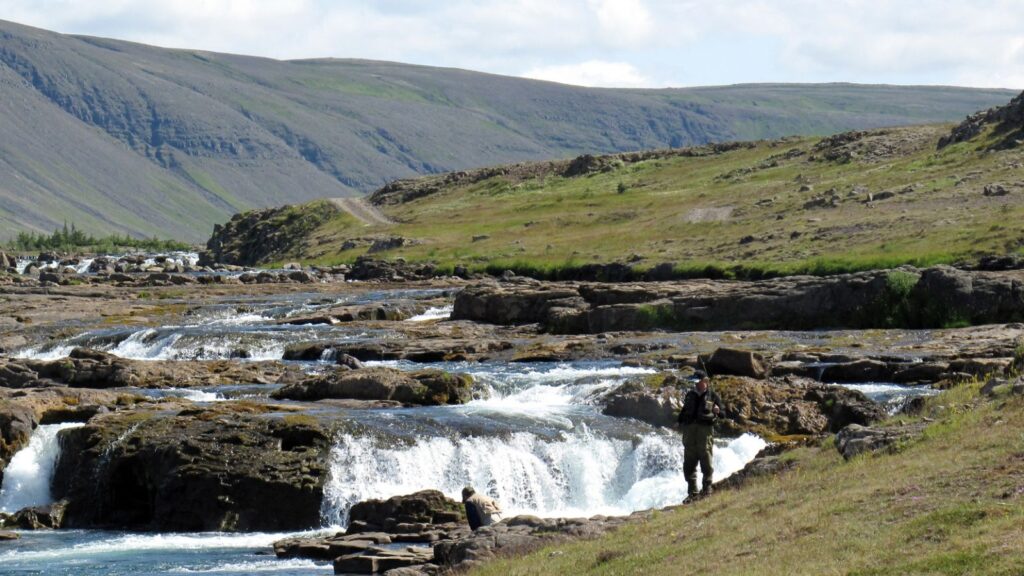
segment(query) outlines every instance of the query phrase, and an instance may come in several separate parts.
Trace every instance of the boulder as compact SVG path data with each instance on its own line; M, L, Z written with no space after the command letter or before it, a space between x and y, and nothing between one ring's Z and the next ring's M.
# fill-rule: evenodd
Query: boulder
M310 377L300 382L283 387L272 394L273 398L311 401L324 399L391 400L408 404L426 405L461 404L471 400L472 377L464 374L451 374L438 370L425 370L409 373L390 368L380 367L353 370L346 367Z
M0 527L27 530L56 529L62 527L65 513L66 502L58 502L50 505L24 508L13 514L7 515L0 519Z
M0 541L9 541L16 540L20 538L19 534L15 532L7 531L0 530Z
M838 382L847 383L852 382L893 381L894 369L884 362L870 359L861 359L854 361L825 366L821 372L820 379L825 382Z
M350 523L360 526L355 533L369 531L404 532L399 527L416 523L430 525L452 523L465 523L466 519L463 504L448 497L436 490L425 490L409 495L392 497L385 500L367 500L353 505L349 513Z
M949 371L949 364L940 362L917 362L896 370L892 377L892 382L903 383L926 382L935 382L941 379L944 374Z
M848 460L853 457L866 452L877 452L881 451L892 452L902 443L921 436L926 425L925 423L896 427L876 428L853 424L846 426L836 434L836 449Z
M768 371L764 359L760 354L750 351L727 348L717 348L705 362L706 370L713 375L732 375L763 379L767 377Z
M673 427L677 425L678 415L682 407L682 394L679 389L669 385L663 385L657 389L651 388L641 379L635 379L606 393L596 401L603 406L602 413L609 416L633 418L655 426Z
M872 401L859 392L799 377L788 376L763 380L741 377L725 377L712 379L712 388L722 396L726 416L719 424L724 433L752 432L765 436L817 435L835 431L850 423L868 424L886 417L884 407Z

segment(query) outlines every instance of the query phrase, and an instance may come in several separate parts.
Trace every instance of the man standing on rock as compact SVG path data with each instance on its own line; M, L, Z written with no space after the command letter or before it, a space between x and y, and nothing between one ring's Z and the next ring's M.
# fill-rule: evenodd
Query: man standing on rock
M713 425L724 409L720 396L709 388L710 380L705 376L699 379L695 387L686 393L683 407L679 414L678 421L683 434L684 448L684 473L687 483L689 500L698 497L696 471L699 462L703 478L703 488L699 495L704 496L710 495L712 491L712 477Z
M470 526L471 530L475 531L482 526L487 526L502 520L501 509L496 501L482 494L477 493L473 487L468 486L462 489L462 499L464 503L468 522Z

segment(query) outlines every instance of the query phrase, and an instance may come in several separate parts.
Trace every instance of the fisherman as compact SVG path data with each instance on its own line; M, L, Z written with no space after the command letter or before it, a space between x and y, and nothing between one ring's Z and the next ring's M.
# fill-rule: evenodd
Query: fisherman
M687 501L698 497L696 471L699 462L703 478L703 488L699 495L708 497L712 492L712 476L713 426L719 416L724 413L724 407L719 395L709 388L710 380L707 376L701 376L695 387L687 392L678 419L683 436L684 446L684 472L688 490Z
M502 512L500 507L495 500L482 494L476 493L475 489L469 485L462 489L462 499L464 503L467 517L470 527L474 531L483 526L487 526L493 524L502 520Z

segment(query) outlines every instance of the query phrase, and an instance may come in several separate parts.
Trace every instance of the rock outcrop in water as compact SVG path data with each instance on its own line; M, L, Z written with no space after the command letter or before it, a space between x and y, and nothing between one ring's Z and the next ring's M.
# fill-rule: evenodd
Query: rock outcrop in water
M136 412L103 414L91 419L86 426L63 431L60 437L62 450L53 481L54 497L67 500L65 526L79 528L111 527L120 529L172 531L278 531L307 529L318 525L330 441L328 433L312 417L274 414L274 406L241 404L227 407L181 409L174 413Z
M471 399L472 377L464 374L452 374L433 369L408 372L382 367L352 370L342 366L325 374L312 377L300 382L286 386L272 393L273 398L310 401L326 399L341 399L400 402L404 404L423 405L463 404Z
M452 318L506 325L539 324L552 333L581 334L615 331L665 329L680 330L866 328L899 327L939 327L953 323L982 324L1024 320L1024 281L1015 275L963 271L944 265L921 270L905 268L821 277L799 276L751 282L693 281L674 283L630 284L542 284L538 282L486 283L467 288L456 296Z

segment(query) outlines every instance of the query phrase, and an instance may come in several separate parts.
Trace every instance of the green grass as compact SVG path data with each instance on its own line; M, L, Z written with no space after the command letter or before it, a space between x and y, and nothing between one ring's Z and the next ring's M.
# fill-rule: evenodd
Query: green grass
M739 490L721 490L712 498L671 511L657 513L651 521L630 525L600 539L549 546L520 558L502 558L469 573L476 575L602 574L807 574L880 575L899 574L958 575L971 574L1014 575L1024 573L1024 432L1024 397L984 401L977 396L978 384L968 384L929 400L925 413L935 421L921 440L909 442L895 455L863 455L845 463L830 442L788 453L796 468L777 476L758 478Z
M573 278L581 268L595 263L628 262L638 273L668 263L678 276L753 279L796 274L821 275L910 265L923 266L972 260L987 254L1019 253L1024 242L1024 193L994 198L981 195L985 183L1018 181L1024 150L985 151L988 135L937 151L934 144L948 129L947 125L896 129L875 136L901 151L875 159L829 162L811 158L818 140L812 137L760 143L719 154L670 156L634 162L614 160L606 171L573 178L562 177L554 165L532 177L498 176L469 184L444 187L439 192L382 209L399 224L371 232L415 239L417 244L382 253L378 257L434 262L446 270L462 264L472 271L497 272L509 269L521 274L550 279ZM342 216L315 231L315 250L298 255L309 262L323 264L350 262L367 251L365 247L341 251L344 240L366 236L367 227ZM814 196L831 193L839 198L835 208L805 207ZM894 192L892 198L866 203L867 193Z

